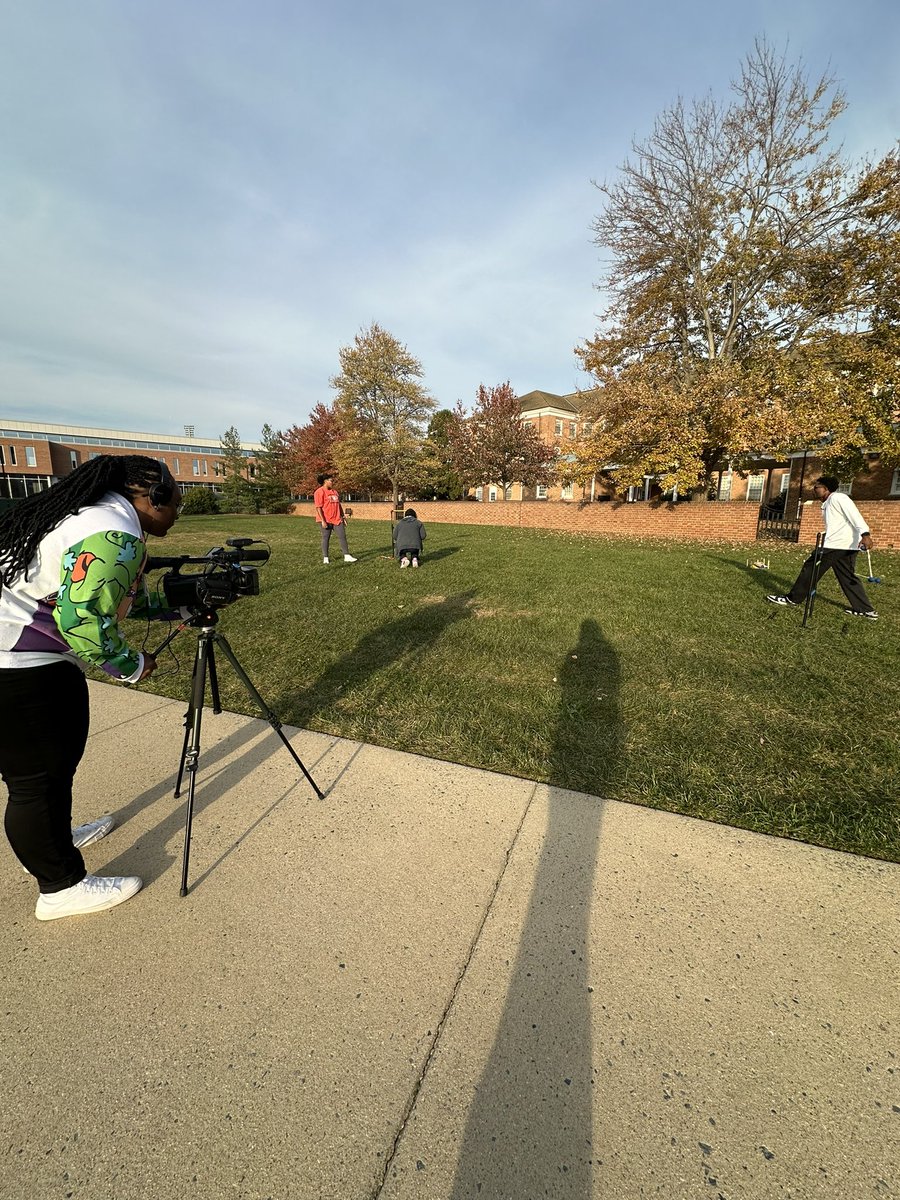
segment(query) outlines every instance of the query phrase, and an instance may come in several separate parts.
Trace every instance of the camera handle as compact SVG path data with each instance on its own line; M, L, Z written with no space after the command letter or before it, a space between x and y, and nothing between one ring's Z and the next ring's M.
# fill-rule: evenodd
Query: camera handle
M204 624L200 628L192 677L189 706L185 718L185 736L174 794L176 799L180 797L183 777L186 769L189 775L188 800L186 810L185 833L180 896L185 897L188 891L188 875L196 777L199 766L202 713L208 676L213 700L213 711L217 714L221 712L215 658L215 646L218 645L246 690L299 767L319 799L323 799L324 795L284 734L281 721L267 705L247 675L224 636L218 633L213 624Z

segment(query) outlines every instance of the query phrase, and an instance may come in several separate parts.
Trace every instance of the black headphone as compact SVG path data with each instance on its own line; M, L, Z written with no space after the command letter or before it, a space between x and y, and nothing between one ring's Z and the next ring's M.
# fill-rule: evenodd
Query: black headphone
M164 464L158 460L154 460L160 470L161 480L151 484L148 488L148 495L151 505L155 508L159 509L169 504L173 496L173 479Z

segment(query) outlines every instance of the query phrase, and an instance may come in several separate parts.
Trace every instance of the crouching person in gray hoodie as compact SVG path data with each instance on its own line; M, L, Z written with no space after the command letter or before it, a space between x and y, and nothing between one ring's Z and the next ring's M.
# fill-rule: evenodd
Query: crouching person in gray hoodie
M395 555L400 561L401 568L406 568L410 566L417 568L420 564L426 532L424 525L418 518L414 509L407 509L401 521L396 524L393 531L393 539Z

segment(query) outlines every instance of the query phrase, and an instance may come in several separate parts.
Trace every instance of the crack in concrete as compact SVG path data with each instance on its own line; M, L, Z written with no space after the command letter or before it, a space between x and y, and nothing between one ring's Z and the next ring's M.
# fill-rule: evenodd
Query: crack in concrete
M454 984L447 1002L437 1024L421 1070L402 1114L400 1122L389 1149L380 1178L368 1200L378 1200L387 1182L388 1176L409 1119L416 1105L444 1028L481 939L484 928L491 912L525 822L531 809L536 792L540 784L535 783L513 838L507 849L502 866L491 892L481 920L476 930L467 955Z

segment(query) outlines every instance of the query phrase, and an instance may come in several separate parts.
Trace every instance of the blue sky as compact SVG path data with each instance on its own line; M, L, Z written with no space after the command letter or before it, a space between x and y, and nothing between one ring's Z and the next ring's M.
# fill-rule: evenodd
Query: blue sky
M603 298L594 288L602 269L590 227L603 199L591 181L613 178L635 138L645 137L662 108L709 91L724 97L755 37L763 34L816 76L830 68L848 94L849 108L836 129L851 158L884 154L900 135L900 6L892 0L762 0L738 5L724 0L584 0L334 1L315 5L283 0L0 0L0 417L178 432L185 423L211 438L233 424L249 442L266 421L280 429L304 421L315 402L330 401L339 348L376 320L422 361L426 386L442 406L471 402L480 383L568 392L583 382L572 349L593 331Z

